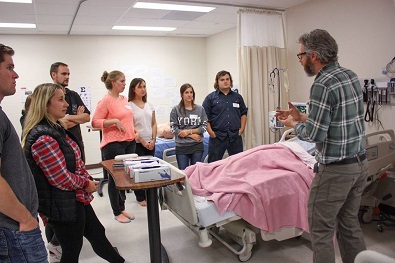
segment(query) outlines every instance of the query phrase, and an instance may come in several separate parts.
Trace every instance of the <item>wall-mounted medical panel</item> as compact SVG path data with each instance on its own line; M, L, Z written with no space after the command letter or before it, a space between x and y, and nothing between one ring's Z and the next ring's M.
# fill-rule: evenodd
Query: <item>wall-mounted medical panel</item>
M368 104L383 105L395 105L395 81L387 82L377 82L373 79L365 79L361 81L363 93L363 98L364 102Z

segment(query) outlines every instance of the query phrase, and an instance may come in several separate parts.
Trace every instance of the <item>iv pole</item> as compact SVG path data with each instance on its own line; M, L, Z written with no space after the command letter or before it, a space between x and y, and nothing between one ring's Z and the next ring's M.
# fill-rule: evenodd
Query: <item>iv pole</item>
M288 69L274 68L269 74L271 85L274 86L273 83L273 78L274 80L277 74L278 78L277 81L278 91L278 102L276 110L277 109L281 109L281 90L280 73L281 71L285 73L287 73Z
M287 90L288 88L288 82L287 75L288 69L274 68L269 74L270 79L270 83L269 86L272 86L274 91L274 89L273 78L274 80L277 74L278 79L277 77L278 98L278 101L276 109L279 110L281 109L281 89L280 72L284 72L283 73L285 77L284 85ZM280 138L282 135L282 128L284 127L281 123L281 126L275 128L279 133Z

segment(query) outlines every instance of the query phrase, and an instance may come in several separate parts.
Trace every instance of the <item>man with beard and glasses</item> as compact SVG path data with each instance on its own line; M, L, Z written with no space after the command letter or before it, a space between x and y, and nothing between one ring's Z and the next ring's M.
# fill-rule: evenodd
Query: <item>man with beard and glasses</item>
M365 153L366 140L363 116L364 110L362 91L357 75L351 70L341 67L338 62L338 47L336 42L328 32L319 28L303 35L299 38L300 50L297 56L307 75L316 77L310 90L309 107L309 114L302 114L289 102L290 110L278 110L276 115L283 124L289 127L293 127L298 137L303 140L316 143L316 155L315 177L312 183L308 203L308 216L313 252L313 259L315 263L328 262L335 262L334 237L335 232L343 263L352 263L358 253L366 249L362 232L358 219L358 215L362 193L366 184L368 175L368 166Z

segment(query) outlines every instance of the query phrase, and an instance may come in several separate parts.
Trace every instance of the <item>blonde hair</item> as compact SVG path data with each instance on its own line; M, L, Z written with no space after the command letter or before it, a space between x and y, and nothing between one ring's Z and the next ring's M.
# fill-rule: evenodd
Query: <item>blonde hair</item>
M22 135L22 148L25 145L27 136L32 129L45 118L50 124L55 126L57 124L50 120L48 114L47 107L50 103L51 98L54 96L56 90L59 89L63 90L62 86L58 84L49 83L45 83L37 86L31 96L31 104L25 120L24 129ZM66 128L66 126L60 119L59 121L61 125Z
M101 79L102 82L104 82L107 89L110 90L113 88L112 85L113 82L119 79L120 76L124 76L124 73L120 72L122 71L114 70L109 73L106 71L103 72Z

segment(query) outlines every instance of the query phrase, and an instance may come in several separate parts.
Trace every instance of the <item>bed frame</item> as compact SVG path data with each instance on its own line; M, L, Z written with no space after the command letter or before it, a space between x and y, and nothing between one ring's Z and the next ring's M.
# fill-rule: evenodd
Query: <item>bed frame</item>
M170 211L199 237L199 247L209 247L212 243L212 236L219 241L235 254L237 255L240 261L244 262L249 260L252 255L252 249L256 242L256 237L260 232L262 239L266 241L274 239L280 241L302 235L303 231L297 228L287 227L273 233L265 233L250 224L233 212L227 212L220 218L216 217L215 221L209 221L212 219L203 219L201 212L198 210L199 204L195 200L188 178L186 176L184 183L176 185L169 185L162 188L160 196L163 197L162 209ZM171 172L176 173L184 174L182 171L170 164ZM209 213L215 213L212 209ZM214 205L211 201L207 203ZM215 209L218 216L218 210Z
M367 146L366 150L367 154L367 159L369 162L369 181L373 182L374 181L379 178L380 175L389 170L394 168L395 160L395 136L393 130L384 130L382 131L378 131L373 133L367 134Z
M378 197L378 187L381 181L386 176L386 172L393 170L395 167L395 136L393 130L384 130L368 134L367 137L367 147L366 149L367 159L369 163L369 176L367 181L367 185L362 195L361 204L361 208L359 214L359 218L362 223L370 223L373 219L373 209L378 206L381 201Z

